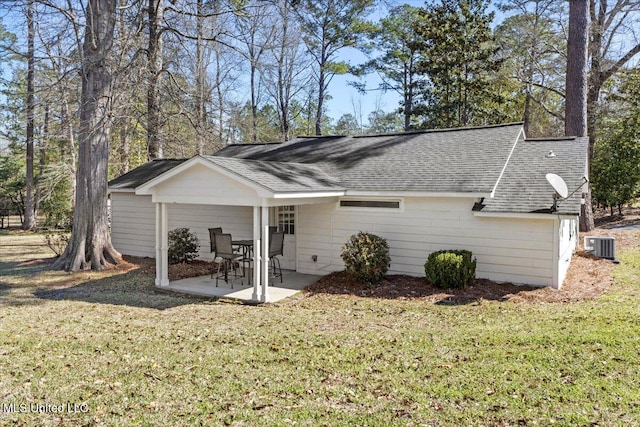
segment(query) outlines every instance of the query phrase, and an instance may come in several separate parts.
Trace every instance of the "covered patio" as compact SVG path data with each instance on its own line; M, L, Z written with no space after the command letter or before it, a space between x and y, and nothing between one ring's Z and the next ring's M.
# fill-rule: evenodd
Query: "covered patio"
M338 197L344 195L345 190L315 167L310 165L297 165L293 167L287 164L256 162L240 159L206 156L197 156L135 188L136 195L150 195L155 207L155 232L156 286L164 290L172 290L206 296L235 298L256 303L273 301L288 297L315 281L318 277L289 272L284 274L283 283L271 283L269 249L269 227L274 225L269 208L288 205L292 206L337 201ZM252 249L250 276L245 278L244 287L234 285L233 289L228 285L216 288L214 282L207 276L170 282L168 276L168 254L169 206L176 204L211 205L243 208L251 208L252 212L248 218L247 229L234 234L233 238L250 240ZM222 225L217 218L211 217L211 226Z
M225 298L237 300L243 302L256 302L253 298L253 287L246 284L246 277L243 285L238 279L234 279L233 288L222 280L216 288L215 281L208 276L199 276L170 282L168 286L162 289L193 295L217 298ZM269 286L269 302L277 302L296 294L308 286L316 282L321 276L302 274L289 270L283 270L283 280L281 284L279 279L271 279Z

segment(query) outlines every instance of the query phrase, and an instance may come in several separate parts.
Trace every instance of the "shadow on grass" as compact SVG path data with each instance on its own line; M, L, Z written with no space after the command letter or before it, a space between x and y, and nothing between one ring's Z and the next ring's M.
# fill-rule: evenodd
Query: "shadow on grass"
M483 279L477 279L474 284L463 289L440 289L428 283L424 278L401 275L388 275L378 284L368 285L351 278L344 272L337 272L325 276L305 290L308 295L319 294L349 295L363 297L386 299L424 299L443 306L455 306L475 303L481 300L500 301L507 301L511 297L520 293L535 290L535 287L514 285L509 283L498 283Z
M46 258L34 259L26 261L20 261L0 262L0 278L10 276L21 276L21 277L33 275L47 268L55 259L55 257L51 258Z
M70 286L62 288L39 288L33 293L38 299L57 301L63 300L102 304L120 305L161 310L213 299L177 294L170 294L156 290L153 278L148 273L135 270L99 279L89 280Z

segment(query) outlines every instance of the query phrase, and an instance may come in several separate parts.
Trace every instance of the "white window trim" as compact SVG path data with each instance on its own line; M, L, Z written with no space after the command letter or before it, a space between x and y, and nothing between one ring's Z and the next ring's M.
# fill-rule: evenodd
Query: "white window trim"
M405 207L404 198L398 197L340 197L336 205L336 209L339 211L370 212L399 213L404 213ZM359 207L351 206L341 206L341 201L370 201L393 202L398 202L398 208L367 207L357 206Z

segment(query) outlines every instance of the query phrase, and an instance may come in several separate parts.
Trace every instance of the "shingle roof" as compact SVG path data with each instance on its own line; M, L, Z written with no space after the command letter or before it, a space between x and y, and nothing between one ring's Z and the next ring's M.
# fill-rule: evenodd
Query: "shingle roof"
M351 137L310 137L298 138L283 144L243 145L231 145L217 152L215 156L274 162L290 162L316 165L348 190L375 191L405 191L490 193L495 185L514 144L521 134L521 123L507 125L414 132L390 135Z
M545 178L546 174L553 173L563 178L567 184L570 193L584 183L588 138L559 138L542 140L528 140L518 143L508 164L504 174L497 187L493 198L486 198L481 212L533 213L538 212L551 213L550 209L553 204L554 190ZM566 200L559 200L555 214L578 214L580 211L581 195L586 186Z
M280 162L253 160L211 156L202 156L206 159L219 166L276 193L297 192L313 192L342 190L344 189L336 180L325 173L322 169L315 165L290 162Z
M524 141L520 123L495 126L413 132L391 135L351 137L302 137L283 143L230 145L211 156L202 157L222 168L276 193L335 191L339 190L360 191L403 191L467 193L491 193L495 188L494 197L485 197L483 204L474 208L483 212L512 213L550 212L553 201L553 190L544 177L548 173L555 173L565 180L571 192L583 183L588 143L588 138L562 138ZM133 189L182 163L185 159L168 159L149 162L108 183L111 190ZM580 190L571 197L559 202L555 214L576 214L580 211ZM551 150L556 156L547 156Z
M134 189L137 187L186 161L188 159L155 159L144 164L136 168L125 174L110 181L108 184L110 190L117 190Z

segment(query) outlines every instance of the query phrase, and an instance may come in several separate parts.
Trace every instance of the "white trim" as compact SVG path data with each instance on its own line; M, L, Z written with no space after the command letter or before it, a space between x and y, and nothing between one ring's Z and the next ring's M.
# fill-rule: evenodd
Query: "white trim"
M295 206L323 203L331 203L335 202L339 199L335 196L333 197L314 197L310 198L288 199L274 199L276 198L264 199L262 201L261 206L275 207L280 206L284 204L289 205L297 205Z
M168 211L166 203L162 203L160 208L161 210L161 257L160 286L165 287L169 285L168 272Z
M336 197L343 196L345 193L344 189L340 191L310 192L286 193L275 193L273 196L274 199L281 199L304 198L317 198Z
M500 182L506 170L508 165L517 145L521 135L522 135L524 141L525 136L523 127L520 130L512 147L507 159L497 180L491 192L490 197L494 197L495 193Z
M255 302L259 302L259 288L261 272L261 232L260 207L254 205L253 210L253 256L254 254L253 263L253 285L252 300Z
M113 188L108 188L108 193L135 193L135 189L131 188L127 188L123 189L116 188L112 189Z
M212 205L243 206L254 206L257 204L261 205L264 199L261 198L256 195L256 197L244 197L222 196L192 196L186 195L174 196L158 196L154 194L152 196L152 202L157 203L178 203L189 204Z
M346 190L344 196L347 197L420 197L449 198L474 198L491 197L491 193L485 192L438 192L416 191L370 191L350 190Z
M261 207L261 219L262 241L262 246L261 250L262 254L262 264L261 268L262 280L262 289L261 302L269 302L268 288L269 284L268 282L269 278L269 244L270 246L269 237L269 207Z
M534 213L521 213L499 212L479 212L475 211L472 215L479 217L507 218L528 219L552 220L559 219L574 219L578 215L562 214Z
M155 246L156 268L156 273L155 284L157 287L161 286L161 281L162 261L162 246L161 221L161 204L155 202Z
M551 286L555 289L560 289L561 285L559 281L559 272L560 250L560 232L562 224L559 218L556 218L553 223L553 245L552 258L553 262L552 271L552 281Z

